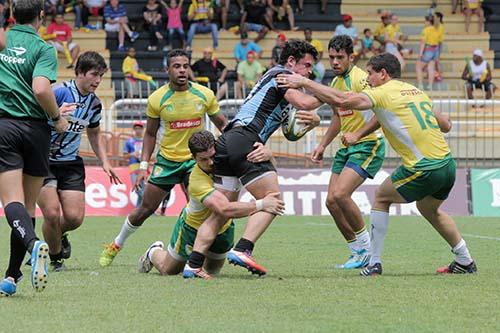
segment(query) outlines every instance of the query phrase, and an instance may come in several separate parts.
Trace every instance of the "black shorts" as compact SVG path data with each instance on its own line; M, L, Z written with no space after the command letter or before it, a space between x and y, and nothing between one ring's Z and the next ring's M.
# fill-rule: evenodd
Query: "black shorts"
M467 84L470 88L474 89L483 89L483 87L485 91L488 91L493 88L494 90L494 85L491 81L487 81L481 82L478 80L468 80Z
M85 170L83 161L80 157L77 160L73 161L50 162L50 170L49 175L45 178L43 186L50 186L55 187L59 190L63 191L65 190L69 190L85 192Z
M50 128L46 120L28 119L1 117L0 120L0 172L4 172L12 170L22 169L24 174L36 177L43 177L47 176L49 169L49 163L48 159L50 140Z
M222 134L217 141L215 147L216 152L214 159L214 184L221 186L224 178L225 177L234 177L238 178L242 185L245 186L258 179L268 172L275 172L276 170L270 161L255 163L249 162L246 157L250 152L254 150L253 146L255 142L262 142L257 134L254 133L245 127L235 127Z

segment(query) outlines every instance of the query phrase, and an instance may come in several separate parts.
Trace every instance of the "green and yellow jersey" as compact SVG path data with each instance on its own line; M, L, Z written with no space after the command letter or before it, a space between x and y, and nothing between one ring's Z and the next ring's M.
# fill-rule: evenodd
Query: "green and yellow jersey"
M212 177L206 173L197 165L195 165L190 175L188 189L189 201L185 209L186 213L185 221L190 226L197 230L201 225L211 214L211 210L203 205L203 201L215 191ZM230 218L220 230L219 234L223 233L230 225L232 220Z
M437 169L448 163L451 156L450 150L439 127L433 112L433 105L431 99L423 92L412 85L398 80L391 80L380 86L362 91L371 99L372 109L381 125L386 138L397 153L401 156L403 165L408 169L417 170L430 170Z
M336 76L332 81L330 86L338 90L349 92L360 92L368 88L368 84L366 80L368 74L358 67L354 66L342 76ZM336 109L341 121L341 129L342 133L355 132L360 129L374 116L370 111L348 110L341 108ZM360 139L358 142L375 141L381 135L377 132L374 132Z
M146 115L151 118L158 118L163 122L164 128L164 133L160 143L160 153L165 159L176 162L181 162L192 159L188 146L188 141L192 134L203 129L205 114L212 116L219 112L219 106L213 92L205 86L190 82L188 91L173 91L168 84L161 87L151 94L148 100Z

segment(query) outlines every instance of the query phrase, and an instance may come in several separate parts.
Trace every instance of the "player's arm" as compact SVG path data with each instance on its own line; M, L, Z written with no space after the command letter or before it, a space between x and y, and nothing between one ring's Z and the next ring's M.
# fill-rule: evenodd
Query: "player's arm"
M346 146L354 145L356 143L362 138L375 131L380 128L380 124L375 116L373 116L364 126L357 131L356 132L346 133L343 135L341 139L343 144Z
M321 140L320 144L315 148L311 155L311 159L313 163L318 163L323 159L323 155L326 148L333 140L339 133L341 128L340 118L336 110L332 110L333 112L331 121L326 133Z
M315 109L319 107L324 103L314 96L309 95L304 93L299 90L295 89L287 89L284 96L285 99L296 108L300 110L311 110Z
M91 128L87 128L87 134L89 142L94 152L100 161L101 161L103 170L109 176L111 184L118 184L123 183L118 176L114 171L107 157L106 151L104 146L101 142L100 131L100 126Z
M210 117L211 122L218 128L221 133L222 133L228 122L227 119L221 111L220 111L215 114L211 116Z
M4 49L6 45L6 40L5 31L3 27L4 25L4 16L2 12L0 15L0 51Z
M308 79L298 74L280 74L277 78L278 84L280 87L289 88L304 88L313 93L317 99L334 107L340 107L348 109L366 110L372 108L372 103L369 97L364 94L350 92L346 93L341 91L321 84Z
M280 193L270 193L263 199L250 202L230 202L225 195L215 189L214 191L207 196L202 202L204 206L210 209L211 211L228 219L233 218L246 217L258 211L265 211L277 215L282 215L284 211L284 202L279 197Z
M66 131L68 124L67 120L61 116L49 79L43 76L37 76L33 78L32 84L32 88L35 98L39 104L53 122L55 129L58 133L62 133Z
M452 127L452 123L450 118L449 115L439 112L441 111L433 110L436 119L441 132L446 133L450 131Z
M155 118L147 117L146 128L143 139L143 147L141 157L141 161L148 163L150 160L154 150L156 143L156 138L158 130L160 126L160 118Z

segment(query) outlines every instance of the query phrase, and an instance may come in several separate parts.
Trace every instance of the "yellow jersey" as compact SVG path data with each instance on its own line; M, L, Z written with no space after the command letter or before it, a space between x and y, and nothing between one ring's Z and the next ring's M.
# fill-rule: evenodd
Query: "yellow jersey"
M391 80L382 85L371 89L367 89L362 92L368 96L372 103L372 109L381 125L385 136L393 148L401 156L404 167L415 170L429 170L436 169L446 164L451 156L450 150L438 125L433 112L432 100L423 92L412 85L398 80Z
M445 31L444 24L443 25L442 23L438 25L437 29L439 33L439 41L441 44L444 40Z
M139 69L139 67L136 59L129 56L128 56L123 60L122 67L122 71L125 75L132 72L137 72Z
M378 37L380 36L384 37L384 36L387 26L382 23L375 29L374 33L374 37Z
M441 34L439 30L434 26L426 26L422 31L421 35L426 45L428 45L435 46L439 44L441 40Z
M219 112L219 106L213 92L208 88L197 83L189 82L189 88L185 91L173 91L167 83L152 93L148 99L146 115L151 118L160 119L164 126L164 132L160 144L160 154L168 160L176 162L182 162L191 159L192 157L188 147L188 141L192 134L204 128L204 120L205 114L212 116Z
M210 7L210 3L209 1L205 1L201 4L200 5L197 1L193 1L190 5L188 9L188 16L194 15L193 21L197 21L206 20L208 19L209 15L213 13L213 9Z
M395 41L397 36L397 34L401 34L401 29L399 24L393 25L394 24L390 24L385 27L385 33L387 34L389 42L390 41Z
M324 51L323 45L322 44L320 40L316 39L312 39L309 43L316 49L318 53L320 53Z
M368 84L366 80L367 76L367 73L358 67L354 65L351 69L342 76L336 76L332 81L330 86L338 90L349 92L361 92L368 88ZM374 115L368 110L364 111L354 110L348 110L340 108L336 108L341 122L341 130L343 133L354 132L358 130L364 126L368 120L370 120ZM379 132L374 132L360 139L358 142L371 141L376 140L379 136Z
M185 216L185 220L187 224L197 230L201 225L211 214L211 210L203 205L204 200L215 191L213 179L210 175L206 173L196 164L193 168L189 178L188 195L189 193L189 201L185 209L186 214ZM219 233L223 233L230 225L232 220L230 218L221 229Z
M464 1L468 4L468 8L473 9L477 9L479 8L482 1L483 0L466 0Z

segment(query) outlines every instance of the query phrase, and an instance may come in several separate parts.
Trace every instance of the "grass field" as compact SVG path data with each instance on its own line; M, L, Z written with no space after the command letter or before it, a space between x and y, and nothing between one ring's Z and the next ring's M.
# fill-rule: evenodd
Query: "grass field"
M68 271L51 274L47 291L35 295L28 278L21 282L15 297L0 298L1 324L0 332L82 332L360 332L500 332L500 260L500 223L496 219L456 218L478 264L479 273L473 276L438 276L434 274L436 267L447 263L453 259L448 247L431 227L418 217L392 218L384 252L384 275L373 278L360 278L357 271L334 270L334 265L344 261L348 253L340 235L327 217L280 217L271 227L258 244L255 255L270 272L263 278L252 277L243 269L230 266L224 268L221 276L212 281L184 280L180 277L163 277L153 272L147 275L135 272L137 259L152 241L161 239L167 242L175 219L154 217L131 237L126 247L119 255L111 267L99 268L97 261L103 243L111 240L119 229L123 218L87 218L82 228L70 235L73 247L73 257L66 262ZM0 265L3 270L7 263L9 230L6 222L0 224ZM236 235L241 235L244 220L238 220Z

